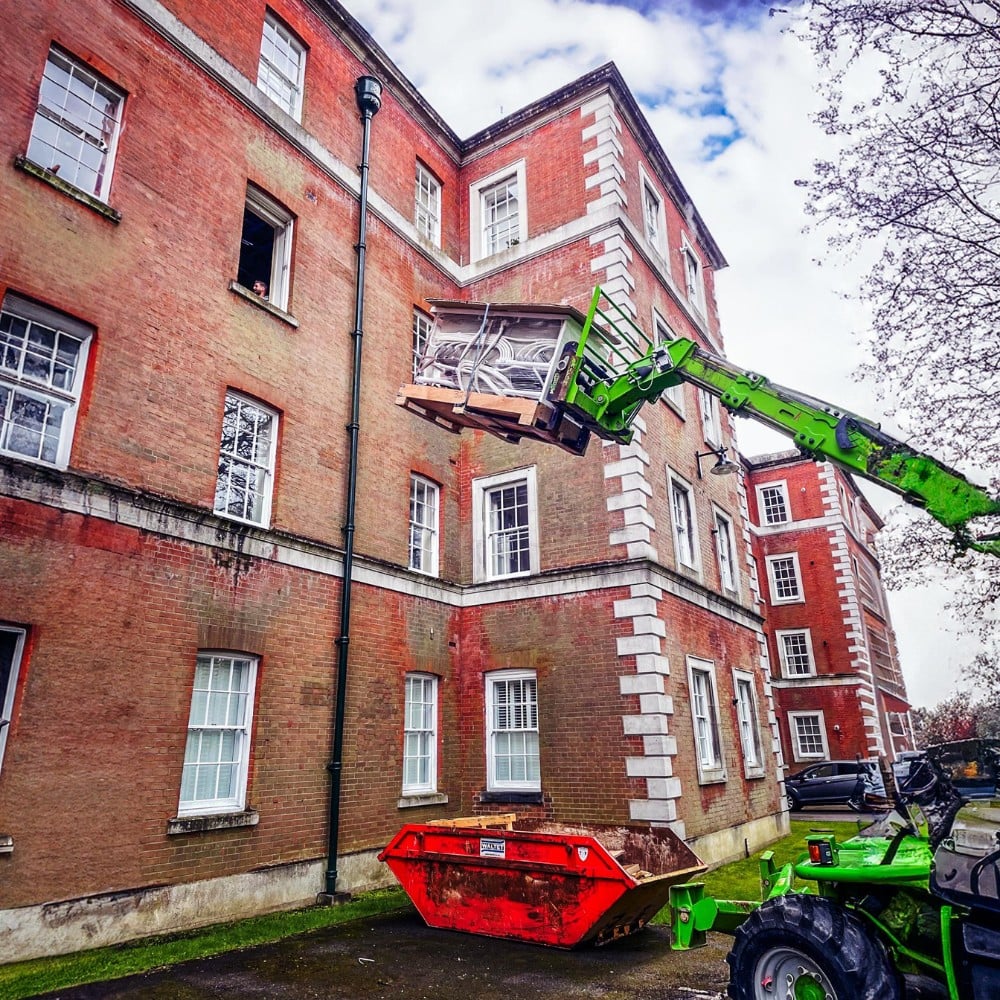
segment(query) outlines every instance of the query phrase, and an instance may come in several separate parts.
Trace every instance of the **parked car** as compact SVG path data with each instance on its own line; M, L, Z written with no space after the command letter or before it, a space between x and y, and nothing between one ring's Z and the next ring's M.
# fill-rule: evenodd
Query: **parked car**
M824 805L848 805L856 809L864 808L864 797L866 793L884 794L882 781L875 761L835 760L818 762L784 779L788 805L791 810L798 810L805 807Z

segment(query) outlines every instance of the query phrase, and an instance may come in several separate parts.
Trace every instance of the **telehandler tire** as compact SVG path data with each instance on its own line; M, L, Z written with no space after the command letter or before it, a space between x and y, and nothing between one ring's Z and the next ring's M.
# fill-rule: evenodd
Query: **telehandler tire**
M813 895L790 893L767 901L737 929L734 945L727 958L730 968L729 994L732 1000L902 1000L901 985L880 942L869 934L858 919L829 900Z

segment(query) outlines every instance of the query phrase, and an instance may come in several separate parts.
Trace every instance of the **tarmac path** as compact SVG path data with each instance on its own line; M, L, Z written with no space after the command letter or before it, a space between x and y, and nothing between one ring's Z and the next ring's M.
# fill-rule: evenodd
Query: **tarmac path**
M723 1000L729 971L724 959L731 939L710 934L708 947L690 952L671 952L667 927L658 924L608 946L567 951L428 928L413 910L313 932L281 942L178 965L162 971L46 994L66 1000L201 1000L212 998L265 1000L363 1000L520 1000L524 998L627 1000Z

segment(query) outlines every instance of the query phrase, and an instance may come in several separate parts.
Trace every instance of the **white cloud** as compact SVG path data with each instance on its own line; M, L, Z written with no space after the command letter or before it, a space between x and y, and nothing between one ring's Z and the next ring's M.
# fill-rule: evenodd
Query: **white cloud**
M814 158L832 155L826 136L809 120L817 108L812 56L783 29L788 21L760 6L756 22L689 21L680 16L681 4L645 16L618 4L572 0L508 0L501 6L458 0L347 0L349 8L460 137L469 135L612 59L646 111L648 120L731 265L717 276L719 305L727 351L732 360L771 379L879 421L880 415L869 384L855 382L851 373L865 358L862 343L869 319L863 306L843 300L839 292L856 287L866 261L853 259L838 267L813 263L823 250L820 236L802 234L806 219L796 179L808 177ZM929 587L889 596L913 703L933 703L953 692L955 680L945 668L961 659L941 620L942 589ZM739 421L740 447L749 454L790 447L785 438L747 421ZM870 497L883 512L895 499L874 488ZM722 150L707 160L708 149Z

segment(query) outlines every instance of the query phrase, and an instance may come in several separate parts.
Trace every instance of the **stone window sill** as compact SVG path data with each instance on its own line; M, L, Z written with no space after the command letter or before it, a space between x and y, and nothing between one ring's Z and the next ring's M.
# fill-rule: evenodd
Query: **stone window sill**
M723 770L712 769L703 771L699 773L699 785L719 784L727 782L727 773Z
M259 813L251 808L242 812L197 816L175 817L167 821L167 835L180 835L213 831L217 830L256 826L259 821Z
M402 809L433 805L442 805L447 804L449 800L447 795L443 793L428 793L417 795L405 795L398 800L397 808Z
M116 225L121 222L122 216L120 212L93 196L62 179L56 174L36 164L25 156L19 155L14 158L14 167L51 186L66 196L91 209Z
M235 280L231 280L228 287L230 291L259 308L269 313L293 328L298 328L299 322L294 316L274 305L251 290L246 288Z

